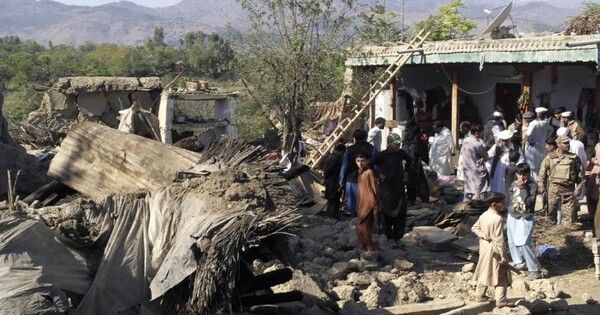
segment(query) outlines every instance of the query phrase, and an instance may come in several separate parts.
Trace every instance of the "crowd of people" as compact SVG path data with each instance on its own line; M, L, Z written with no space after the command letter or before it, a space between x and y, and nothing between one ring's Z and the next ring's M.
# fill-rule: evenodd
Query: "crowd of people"
M348 214L355 219L360 248L365 257L377 257L378 247L371 236L376 228L397 248L405 248L401 240L405 232L407 207L418 199L425 203L429 203L429 188L423 168L423 162L440 176L456 176L464 182L464 201L476 199L484 200L490 206L471 229L480 239L480 258L473 278L477 281L476 300L484 301L487 286L495 287L496 306L506 305L506 288L510 283L510 269L527 270L529 279L536 279L543 275L533 247L533 230L537 195L542 196L544 212L550 221L577 229L578 200L586 195L589 212L593 219L598 205L598 190L600 167L600 144L596 144L592 158L588 158L585 148L587 138L584 130L571 112L559 107L548 117L549 110L539 106L535 111L517 115L515 122L507 126L503 113L497 110L483 126L466 122L460 124L461 139L458 146L454 143L450 130L439 121L433 123L434 136L430 138L413 120L387 131L385 118L377 118L371 130L356 129L353 134L354 144L347 146L339 143L325 161L324 170L326 188L325 195L328 201L327 214L337 218L340 214L341 200L345 199ZM453 163L456 153L459 159L456 168ZM505 249L505 237L509 245Z

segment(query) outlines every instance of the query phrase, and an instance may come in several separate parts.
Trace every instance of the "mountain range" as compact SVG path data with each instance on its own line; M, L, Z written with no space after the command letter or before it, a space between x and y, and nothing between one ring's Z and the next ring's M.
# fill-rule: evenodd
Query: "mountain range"
M169 44L177 44L184 34L191 31L218 32L229 26L243 30L248 27L247 15L237 0L183 0L176 5L159 8L149 8L126 1L116 2L94 7L86 6L65 5L51 0L0 0L0 37L11 35L15 35L22 39L32 39L45 46L47 43L77 45L88 43L112 43L122 45L141 45L147 37L151 37L155 28L161 26L165 29L165 41ZM580 0L547 0L543 1L515 0L511 16L520 33L545 32L558 32L565 29L569 18L579 15L584 8ZM446 4L448 0L394 0L386 2L388 10L401 12L403 3L405 10L405 25L410 26L435 12L431 9ZM477 20L479 33L508 1L504 0L465 0L466 5L462 11L465 16ZM483 10L496 9L488 16ZM363 4L368 5L373 1L359 0Z

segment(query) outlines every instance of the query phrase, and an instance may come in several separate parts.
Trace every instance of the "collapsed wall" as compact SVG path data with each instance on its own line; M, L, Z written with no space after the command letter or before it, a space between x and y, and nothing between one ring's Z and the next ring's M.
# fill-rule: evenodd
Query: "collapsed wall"
M118 117L120 110L128 109L135 101L142 109L151 110L158 106L158 99L163 87L159 77L66 77L59 79L45 94L39 109L29 114L28 122L42 128L55 132L66 134L70 127L80 122L89 121L101 123L115 129L119 123Z

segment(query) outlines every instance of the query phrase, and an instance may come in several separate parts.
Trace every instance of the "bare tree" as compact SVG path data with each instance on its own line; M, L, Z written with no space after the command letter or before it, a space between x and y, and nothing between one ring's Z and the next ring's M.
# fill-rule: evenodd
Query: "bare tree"
M316 100L330 98L335 99L341 93L343 82L343 68L345 57L341 49L351 44L351 19L354 14L355 0L240 0L244 9L248 11L251 28L249 34L243 34L241 48L243 72L248 81L257 92L262 104L282 122L283 142L282 147L283 153L292 153L301 136L301 129L307 105Z

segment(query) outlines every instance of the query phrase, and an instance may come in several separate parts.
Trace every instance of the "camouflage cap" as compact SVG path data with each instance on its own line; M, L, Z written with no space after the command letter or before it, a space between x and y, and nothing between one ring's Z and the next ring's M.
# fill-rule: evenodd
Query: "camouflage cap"
M570 139L569 137L563 136L558 136L556 139L556 143L569 143Z
M401 136L396 133L392 133L387 136L387 142L388 144L392 143L397 144L401 144L402 142Z

